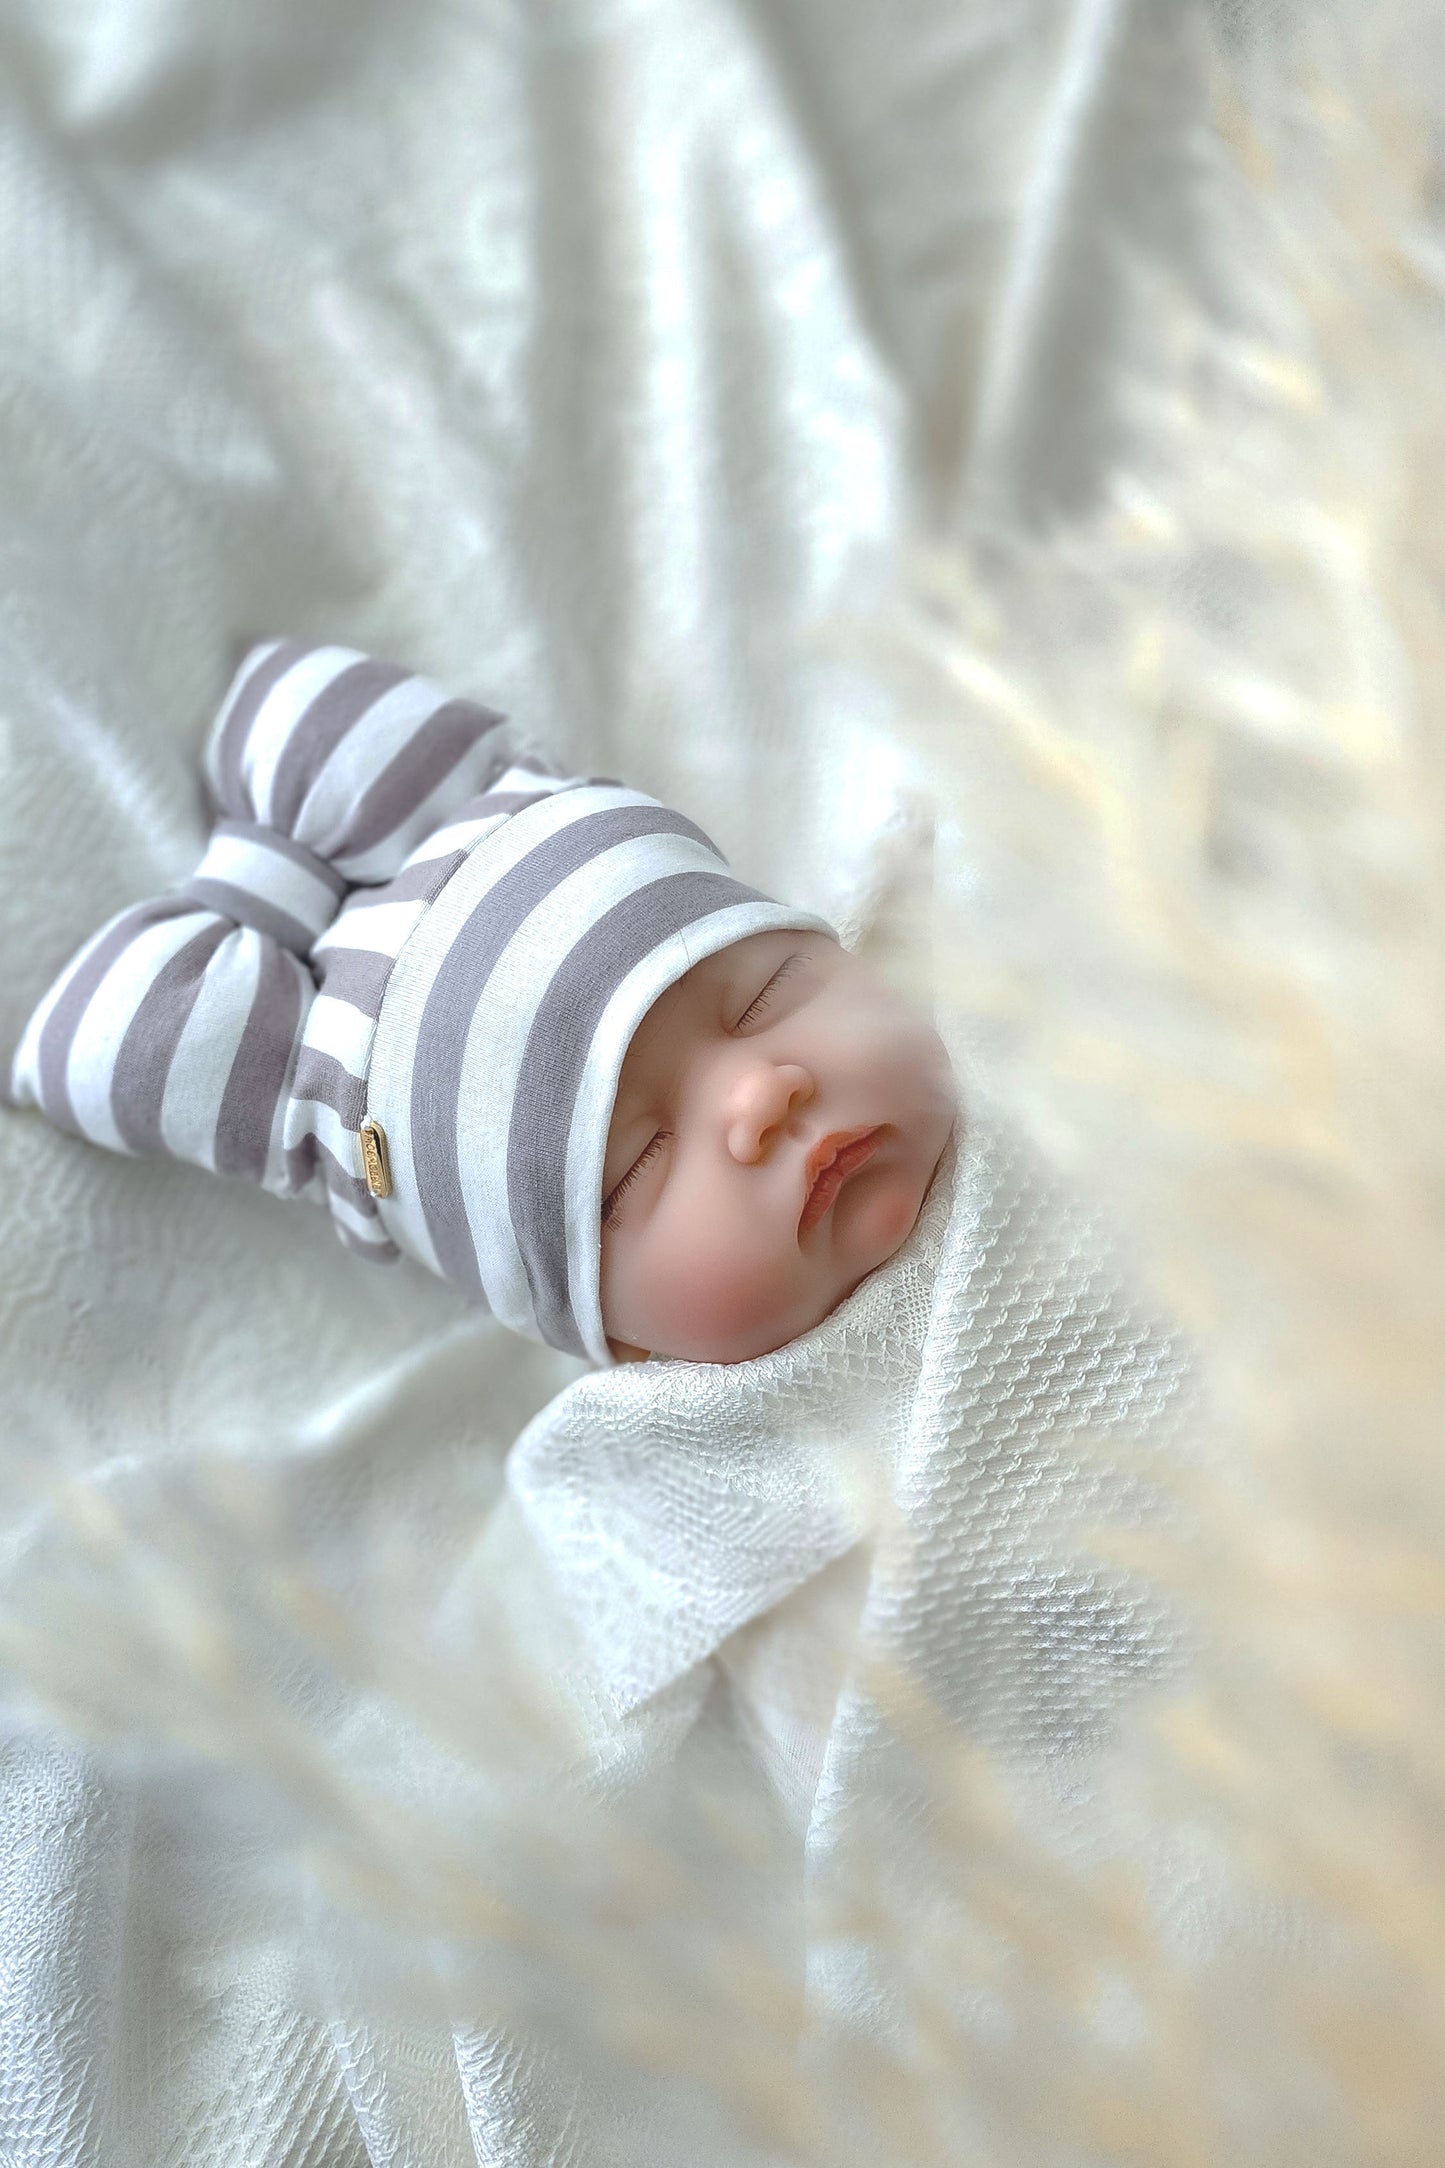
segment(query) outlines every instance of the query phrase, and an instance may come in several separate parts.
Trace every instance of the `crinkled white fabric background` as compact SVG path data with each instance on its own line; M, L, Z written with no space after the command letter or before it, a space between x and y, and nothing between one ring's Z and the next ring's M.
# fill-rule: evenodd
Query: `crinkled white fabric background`
M1170 154L1197 102L1189 7L1055 0L1012 6L653 0L223 8L217 0L14 0L0 23L0 608L5 1051L57 966L105 914L188 873L203 847L197 735L242 641L277 631L341 636L509 709L557 757L632 780L703 819L742 875L824 911L855 939L873 920L917 780L890 743L880 696L832 658L828 629L885 593L910 530L976 493L1033 507L1085 497L1109 453L1107 265L1089 235L1131 220L1143 245L1191 246L1188 172ZM188 1745L209 1744L194 1688L144 1664L194 1593L189 1559L128 1552L126 1518L193 1469L261 1469L286 1540L315 1563L404 1526L439 1585L461 1566L497 1495L506 1449L579 1368L475 1320L423 1275L360 1269L312 1215L172 1167L119 1163L12 1116L0 1123L5 1212L6 1569L32 1590L36 1626L92 1624L97 1711L130 1703ZM294 1948L227 1939L234 1898L190 1821L195 1795L150 1761L129 1782L17 1717L5 1760L4 1905L15 1930L0 2006L0 2151L26 2163L438 2162L726 2157L693 2095L650 2129L592 2073L605 2139L568 2112L544 2132L504 2045L445 2033L385 2059L299 1988ZM35 1633L12 1597L5 1626L19 1673L75 1697L81 1639ZM87 1572L113 1546L89 1597L65 1581L66 1526Z

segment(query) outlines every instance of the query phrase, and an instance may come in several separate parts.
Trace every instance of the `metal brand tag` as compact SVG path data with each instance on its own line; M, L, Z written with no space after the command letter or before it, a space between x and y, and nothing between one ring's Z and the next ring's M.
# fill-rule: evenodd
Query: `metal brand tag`
M384 1198L392 1194L392 1181L385 1133L377 1122L368 1118L362 1125L359 1133L367 1188L375 1197Z

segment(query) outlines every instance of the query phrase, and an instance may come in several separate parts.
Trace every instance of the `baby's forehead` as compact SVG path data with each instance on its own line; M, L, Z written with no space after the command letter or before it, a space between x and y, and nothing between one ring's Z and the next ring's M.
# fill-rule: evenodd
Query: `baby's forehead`
M706 973L710 968L725 971L740 960L777 948L802 947L822 942L827 938L810 929L771 928L748 934L715 950L693 967L684 977L692 977L694 973Z
M658 997L636 1027L623 1061L623 1080L650 1064L654 1054L677 1052L677 1032L685 1029L689 1014L700 1014L724 995L747 999L758 991L758 984L778 968L792 952L828 959L842 959L845 953L834 939L815 931L782 929L748 935L715 951L691 967Z
M658 998L639 1026L639 1031L660 1014L666 1015L669 1005L675 1010L714 988L746 983L759 972L773 972L791 952L806 953L809 957L843 955L839 945L830 937L810 929L773 929L744 936L700 960Z

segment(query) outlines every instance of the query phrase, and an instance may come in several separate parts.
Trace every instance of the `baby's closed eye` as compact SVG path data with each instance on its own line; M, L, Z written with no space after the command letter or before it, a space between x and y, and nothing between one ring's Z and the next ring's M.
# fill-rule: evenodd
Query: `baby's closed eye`
M768 980L758 995L733 1028L739 1030L769 1003L777 986L790 969L804 960L797 955L790 955L777 969Z
M637 1179L650 1161L670 1138L671 1132L658 1132L652 1139L630 1169L614 1187L605 1200L602 1217L604 1226L618 1224L617 1206L621 1198Z

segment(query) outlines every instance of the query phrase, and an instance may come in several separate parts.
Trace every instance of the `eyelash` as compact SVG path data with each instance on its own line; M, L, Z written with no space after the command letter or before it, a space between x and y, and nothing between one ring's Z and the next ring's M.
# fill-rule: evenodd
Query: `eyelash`
M766 1005L775 987L792 965L799 961L798 956L789 956L779 967L754 1001L739 1019L734 1029L738 1029L750 1019L756 1010Z
M604 1226L613 1224L616 1205L650 1161L658 1147L668 1139L671 1133L659 1132L653 1138L630 1169L620 1180L606 1201L602 1217Z
M672 1132L658 1132L605 1200L601 1224L608 1226L615 1224L615 1208L623 1196L650 1162L658 1148L670 1139ZM801 960L796 956L789 956L779 967L733 1028L739 1029L752 1018L757 1010L766 1006L776 986L793 964Z

